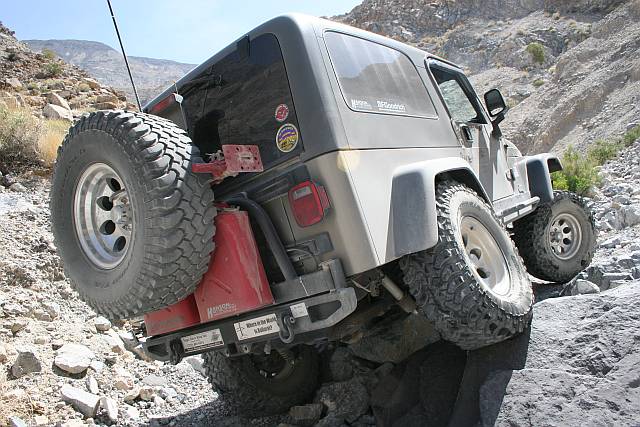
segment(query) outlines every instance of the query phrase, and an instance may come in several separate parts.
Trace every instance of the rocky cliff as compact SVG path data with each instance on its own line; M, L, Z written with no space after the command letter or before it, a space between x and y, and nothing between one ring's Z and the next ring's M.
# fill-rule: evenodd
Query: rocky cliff
M502 90L512 108L503 126L506 135L526 152L559 151L571 144L582 147L597 139L618 135L624 132L630 124L640 122L640 3L636 0L584 0L569 2L548 0L490 1L466 0L366 0L347 14L331 18L336 20L406 42L460 64L471 76L472 81L480 93L495 86Z
M113 87L126 93L128 98L135 101L134 95L124 61L120 52L103 43L81 40L24 40L26 44L35 51L40 52L45 48L54 52L65 61L83 69L102 84ZM144 104L171 84L192 69L196 65L161 59L133 56L129 56L128 59L141 101Z

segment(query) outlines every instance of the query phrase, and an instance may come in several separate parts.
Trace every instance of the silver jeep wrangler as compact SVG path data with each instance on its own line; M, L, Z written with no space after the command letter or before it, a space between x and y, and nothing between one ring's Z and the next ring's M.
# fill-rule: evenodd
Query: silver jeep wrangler
M141 113L102 111L85 116L70 131L56 161L51 204L54 233L68 276L83 299L97 311L112 318L131 318L175 304L194 292L212 260L215 212L232 206L248 212L274 301L270 306L164 334L140 333L149 352L159 359L177 362L185 355L205 353L205 366L213 387L230 403L253 413L277 413L310 397L318 383L318 352L329 342L354 342L375 319L393 314L427 317L443 338L469 350L499 342L527 329L534 300L529 274L546 281L566 282L590 264L595 244L593 217L581 198L552 190L551 172L561 170L559 159L549 154L526 156L501 136L499 125L508 110L501 94L494 88L480 99L459 66L397 41L325 20L299 15L285 15L264 23L206 61L150 102ZM260 329L248 339L239 336L238 321L273 318L278 327Z

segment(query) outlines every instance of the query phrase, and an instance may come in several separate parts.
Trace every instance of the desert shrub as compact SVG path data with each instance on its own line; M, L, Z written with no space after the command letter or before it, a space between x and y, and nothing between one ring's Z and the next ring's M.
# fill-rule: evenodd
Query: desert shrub
M612 141L599 139L594 142L589 148L587 153L592 162L597 165L601 165L612 159L616 157L622 148L621 142L617 140Z
M626 147L627 147L633 144L636 140L640 139L640 125L637 125L625 133L622 138L622 144Z
M532 83L533 86L537 88L545 84L545 81L542 79L541 78L534 80Z
M77 86L77 90L80 92L88 92L91 90L90 86L86 83L81 83Z
M13 62L17 61L19 58L18 54L14 52L9 52L11 53L8 53L7 57L6 57L8 61Z
M543 45L537 42L532 42L527 46L526 50L532 57L534 61L540 64L543 64L545 60L545 54Z
M57 55L56 56L55 52L50 49L46 48L45 47L42 51L43 56L47 59L50 60L51 60L55 59Z
M58 62L49 62L51 63L47 63L44 67L44 71L47 77L56 77L61 75L63 70L62 65Z
M552 173L552 180L554 189L571 191L583 195L588 195L592 190L596 186L601 182L596 165L589 155L585 156L578 152L570 145L562 156L562 160L563 170Z
M62 120L47 120L45 123L44 130L38 142L37 150L39 159L44 166L49 167L53 166L57 156L57 151L69 129L70 125L68 121Z
M13 170L22 166L35 165L39 163L38 151L39 143L43 130L42 122L34 117L29 110L0 108L0 165L6 166L7 169Z

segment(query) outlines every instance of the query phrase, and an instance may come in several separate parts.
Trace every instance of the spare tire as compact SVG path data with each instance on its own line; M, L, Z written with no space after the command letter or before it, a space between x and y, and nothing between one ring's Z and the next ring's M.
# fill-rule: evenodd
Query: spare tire
M59 150L52 181L50 203L53 234L67 277L82 299L98 313L113 319L128 318L165 307L183 299L194 291L208 267L213 246L215 208L212 191L206 177L192 173L190 164L202 161L199 152L184 131L168 120L146 114L118 111L99 111L82 117L70 130Z

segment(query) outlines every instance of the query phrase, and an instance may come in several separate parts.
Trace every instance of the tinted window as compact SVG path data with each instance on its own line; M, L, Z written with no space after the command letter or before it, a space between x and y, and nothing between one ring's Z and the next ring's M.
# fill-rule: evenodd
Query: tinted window
M206 154L215 153L224 144L241 144L258 145L263 163L268 168L298 153L301 149L302 143L282 55L277 39L273 34L265 34L252 39L249 44L239 43L236 49L215 63L202 73L180 88L180 93L185 97L183 103L189 131L195 143ZM297 143L286 146L287 151L279 150L275 140L280 128L289 125L282 134L293 142L292 134L296 137ZM280 113L277 120L276 113L277 109ZM278 109L281 104L287 107Z
M334 32L326 32L325 38L335 72L338 78L345 100L352 110L419 116L435 116L434 108L424 85L414 66L406 56L397 50L372 42Z

